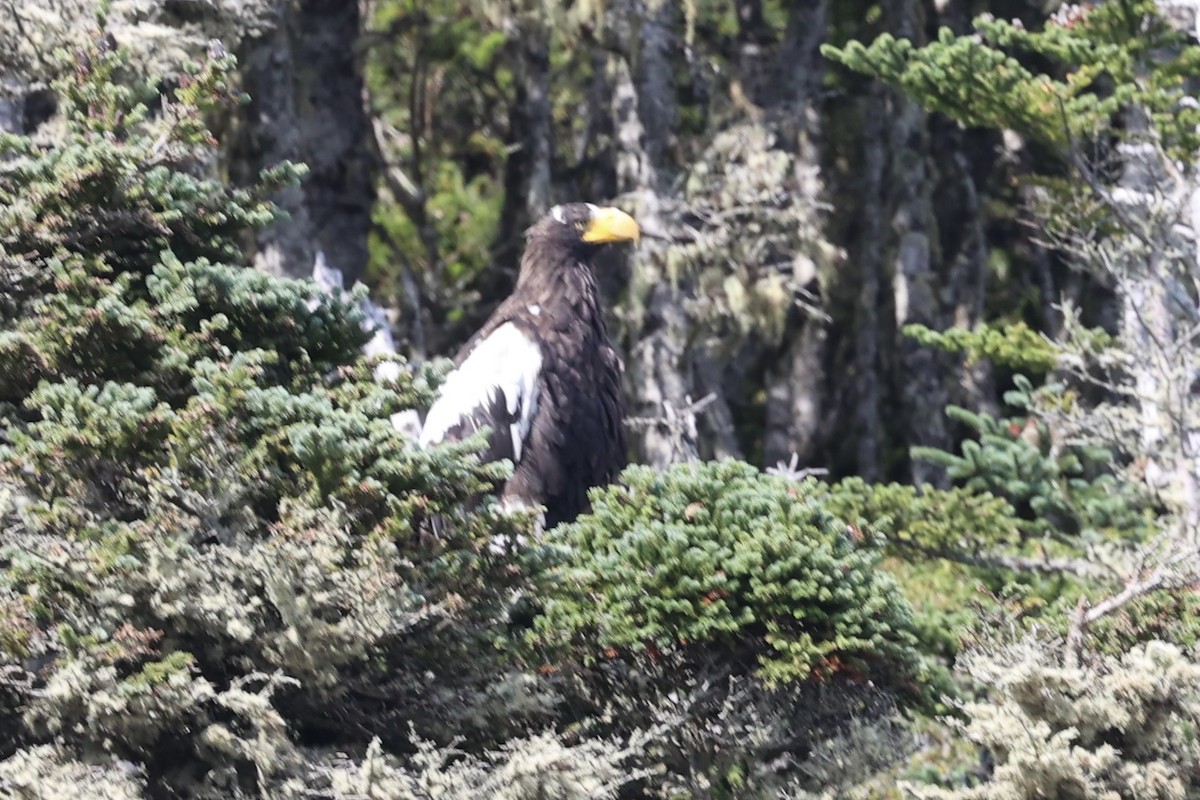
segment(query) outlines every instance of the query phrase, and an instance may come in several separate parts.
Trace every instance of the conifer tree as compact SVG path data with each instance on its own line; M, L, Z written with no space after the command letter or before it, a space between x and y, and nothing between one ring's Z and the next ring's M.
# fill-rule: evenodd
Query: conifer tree
M991 780L975 788L915 791L926 797L1191 797L1197 793L1190 733L1200 721L1195 700L1195 654L1187 650L1194 642L1195 582L1200 576L1200 410L1195 389L1197 363L1196 221L1191 199L1197 186L1195 77L1200 70L1200 51L1153 1L1115 0L1097 4L1063 5L1039 31L986 16L976 21L974 35L957 36L945 30L926 48L886 37L825 52L852 68L880 77L964 124L1004 127L1059 156L1060 174L1037 177L1026 193L1049 241L1078 268L1097 276L1118 300L1120 318L1106 332L1085 326L1079 310L1064 302L1062 340L1035 342L1026 350L1049 380L1036 390L1027 380L1013 398L1025 417L1006 421L954 412L980 435L960 456L923 452L947 465L965 486L989 490L1025 509L1021 530L1072 545L1090 578L1055 606L1060 615L1033 615L1037 627L1010 617L979 631L959 667L993 695L961 706L965 734L992 754ZM1020 331L913 332L930 345L1021 360Z
M1117 294L1122 313L1116 335L1084 327L1076 308L1063 306L1065 339L1052 344L1054 366L1064 387L1026 394L1029 437L1054 458L1105 460L1129 489L1158 508L1148 546L1144 526L1133 522L1106 558L1124 564L1116 571L1125 584L1104 602L1082 600L1068 656L1076 658L1083 629L1119 605L1158 589L1187 586L1200 568L1200 407L1192 387L1197 374L1195 321L1200 304L1194 285L1197 245L1190 200L1196 186L1197 106L1187 79L1200 71L1200 50L1148 0L1118 0L1110 3L1063 6L1039 32L987 16L975 21L976 34L958 37L945 30L926 48L884 36L867 46L825 47L828 56L894 84L964 124L1006 127L1057 153L1069 178L1042 177L1028 194L1050 240L1080 268L1096 274ZM933 334L917 331L930 344L999 348L996 337ZM1032 509L1059 534L1071 527L1040 500ZM1103 513L1104 496L1076 497L1076 513ZM974 451L1001 461L996 439L985 437ZM1079 392L1091 386L1102 390L1101 403L1088 403ZM971 467L961 460L942 459L968 478ZM1045 344L1037 343L1033 354L1044 364ZM964 420L983 428L982 419Z
M655 731L646 749L666 769L658 784L666 796L770 798L786 792L852 785L903 757L908 742L904 711L928 706L940 676L918 652L912 610L889 573L879 569L883 537L865 534L837 519L812 480L797 485L736 460L680 465L661 471L643 466L628 467L617 485L592 491L593 512L549 532L541 554L549 567L540 574L537 612L527 638L535 654L554 669L571 704L593 710L605 729L627 736L639 729ZM814 781L807 773L821 757L837 757L849 770Z

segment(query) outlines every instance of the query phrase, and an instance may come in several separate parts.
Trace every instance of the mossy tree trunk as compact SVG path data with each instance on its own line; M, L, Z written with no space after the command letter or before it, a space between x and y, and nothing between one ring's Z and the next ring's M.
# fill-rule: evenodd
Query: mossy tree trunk
M756 103L766 111L765 123L776 132L783 148L791 150L797 190L811 197L812 205L820 205L825 189L820 162L822 145L818 95L826 66L818 51L828 22L829 0L794 4L776 55L766 60L765 81L757 81ZM762 461L768 465L787 461L794 454L805 464L820 463L830 435L827 420L830 403L827 367L829 352L828 321L814 315L790 313L787 342L776 367L768 369L763 378L766 394ZM814 274L801 288L821 296L820 278Z
M618 194L630 197L644 228L654 236L669 231L674 179L679 169L670 159L670 145L678 118L677 88L672 81L682 40L678 7L667 0L648 0L638 20L634 13L637 2L627 2L624 9L628 21L617 33L621 55L612 66L614 87L612 111L616 136ZM626 385L636 420L632 434L637 460L660 467L697 457L695 415L688 410L693 381L688 341L691 325L683 305L687 288L669 276L668 247L652 235L630 259L634 285L630 291L642 295L637 301L644 311L628 351Z
M885 213L888 229L887 269L891 279L896 328L897 372L894 377L908 444L944 448L950 444L942 412L949 398L942 383L945 372L938 354L905 337L900 329L907 324L923 324L938 329L943 328L939 296L938 224L931 192L934 180L928 118L915 101L896 92L887 93L884 102L885 115L889 120L885 138L879 145L888 149L885 194L889 199ZM918 0L893 0L885 8L895 36L913 40L916 45L924 43L924 4ZM939 482L940 470L932 465L914 463L912 471L915 482Z
M368 146L371 129L364 105L363 84L357 45L361 29L359 6L348 0L277 0L274 7L276 25L258 36L245 39L237 50L245 88L252 98L238 125L230 146L231 172L241 182L283 159L305 163L310 170L302 186L283 193L277 200L290 216L256 235L256 264L272 273L303 277L310 274L316 253L322 250L331 265L342 271L348 284L361 277L365 267L376 167Z

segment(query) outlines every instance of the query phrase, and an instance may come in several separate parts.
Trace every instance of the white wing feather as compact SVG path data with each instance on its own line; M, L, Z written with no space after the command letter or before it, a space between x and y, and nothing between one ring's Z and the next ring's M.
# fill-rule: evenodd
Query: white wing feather
M503 391L508 413L518 417L509 427L515 462L521 458L523 443L529 431L538 404L538 377L543 361L539 346L512 323L504 323L480 342L461 365L448 375L439 397L428 413L418 441L422 447L442 441L448 431L478 408L493 403L499 391Z

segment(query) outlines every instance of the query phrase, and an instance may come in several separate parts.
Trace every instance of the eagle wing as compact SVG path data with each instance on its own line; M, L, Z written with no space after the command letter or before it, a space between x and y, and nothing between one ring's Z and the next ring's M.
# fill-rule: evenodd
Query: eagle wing
M505 322L480 339L460 364L448 376L424 423L419 440L422 448L438 442L461 440L486 426L492 429L486 460L508 458L515 464L519 461L538 406L539 382L543 356L537 341L512 322Z

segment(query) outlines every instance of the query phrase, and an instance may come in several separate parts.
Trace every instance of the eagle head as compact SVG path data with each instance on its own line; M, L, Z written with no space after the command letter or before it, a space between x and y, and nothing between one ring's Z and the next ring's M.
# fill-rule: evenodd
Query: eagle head
M540 235L564 244L572 245L571 249L588 249L609 243L628 242L637 242L640 236L639 226L630 215L616 208L599 206L589 203L571 203L554 206L542 220L531 229L530 235Z

